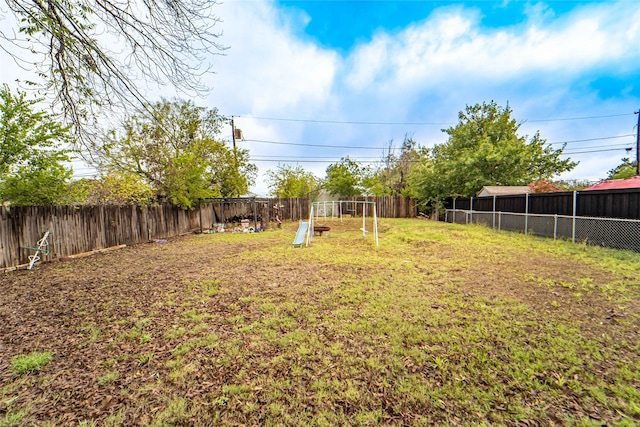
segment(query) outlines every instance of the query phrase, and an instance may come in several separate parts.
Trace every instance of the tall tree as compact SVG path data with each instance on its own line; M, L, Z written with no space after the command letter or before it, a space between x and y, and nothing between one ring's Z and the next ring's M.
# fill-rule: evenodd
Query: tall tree
M63 144L72 142L68 127L62 126L51 114L34 110L41 99L28 99L26 93L19 91L16 95L12 94L7 85L0 87L0 199L9 200L12 204L33 205L58 203L64 196L66 185L72 174L72 170L64 165L69 159L69 151L61 148Z
M448 141L433 148L433 167L425 177L423 184L423 198L438 198L451 195L474 196L484 185L526 185L532 182L551 177L574 168L578 164L568 159L561 158L564 147L555 150L542 139L538 132L531 138L517 135L520 125L512 116L512 111L507 105L505 109L493 101L468 107L459 113L459 123L454 127L442 130L449 135Z
M391 141L383 156L380 166L366 183L371 194L378 195L387 195L416 197L419 189L417 184L424 171L425 165L429 162L430 156L429 150L421 146L409 135L406 134L399 154L395 154L396 149Z
M217 53L224 48L217 42L219 34L213 30L219 20L212 12L217 2L207 0L119 0L115 1L65 0L5 0L17 23L15 31L0 31L0 48L13 57L16 63L24 68L33 67L41 80L35 83L53 96L54 104L59 105L70 123L74 124L79 136L92 136L92 119L109 107L144 106L145 98L137 81L148 81L172 85L182 92L195 94L204 89L200 79L209 69L207 54Z
M293 166L285 164L279 164L275 170L267 170L266 174L270 192L270 194L277 197L286 198L311 197L313 192L317 190L320 184L320 180L312 173L307 171L300 165Z
M221 128L226 122L225 118L219 115L217 110L195 106L191 101L177 100L171 101L163 100L140 110L137 114L126 119L121 129L111 131L105 139L101 153L101 169L105 171L118 171L128 174L136 174L152 187L158 197L165 198L175 205L189 209L201 198L238 196L246 193L254 181L257 170L256 166L250 163L248 150L241 149L232 150L219 140Z
M356 162L347 157L343 157L339 162L329 165L326 170L326 178L324 182L324 188L333 195L350 197L361 195L365 192L365 182L371 171L366 167L362 167Z

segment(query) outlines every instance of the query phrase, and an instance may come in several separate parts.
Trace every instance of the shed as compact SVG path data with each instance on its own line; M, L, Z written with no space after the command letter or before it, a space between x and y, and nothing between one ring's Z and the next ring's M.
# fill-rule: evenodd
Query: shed
M481 191L477 195L477 197L502 196L505 195L518 195L532 193L532 188L529 186L484 186Z

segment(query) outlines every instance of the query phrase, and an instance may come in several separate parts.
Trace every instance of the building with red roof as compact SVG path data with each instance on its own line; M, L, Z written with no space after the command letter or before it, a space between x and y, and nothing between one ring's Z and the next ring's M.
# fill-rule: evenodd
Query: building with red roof
M600 190L629 189L636 188L640 188L640 176L634 176L628 179L624 179L604 180L598 183L586 188L581 191Z

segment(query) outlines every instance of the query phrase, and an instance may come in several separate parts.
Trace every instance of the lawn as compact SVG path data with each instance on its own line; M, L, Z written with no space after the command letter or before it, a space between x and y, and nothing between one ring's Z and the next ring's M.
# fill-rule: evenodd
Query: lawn
M316 237L311 248L291 249L297 224L258 234L227 233L186 236L163 243L145 244L84 258L39 265L33 270L0 274L0 426L25 425L321 425L640 425L640 254L492 231L479 226L462 226L419 220L380 220L380 247L370 237L362 238L358 222L333 223L330 236Z

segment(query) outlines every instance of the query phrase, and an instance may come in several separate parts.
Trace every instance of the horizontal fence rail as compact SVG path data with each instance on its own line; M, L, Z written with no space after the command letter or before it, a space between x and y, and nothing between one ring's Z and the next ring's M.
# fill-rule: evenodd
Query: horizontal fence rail
M204 199L194 210L186 211L170 205L150 206L125 205L67 206L0 207L0 270L29 264L29 256L35 254L33 249L46 231L51 232L45 252L39 252L40 258L44 261L125 245L137 244L215 228L219 224L233 224L248 219L257 228L267 229L278 221L297 221L310 218L310 201L306 198L281 199L275 198L235 198L231 199ZM415 200L404 197L370 197L366 200L378 202L378 216L387 218L406 217L415 217Z
M626 249L640 252L640 220L619 218L609 218L540 214L529 214L495 211L477 211L458 209L446 209L445 221L450 223L465 224L481 224L499 231L514 231L556 239L561 238L576 242L619 249Z

